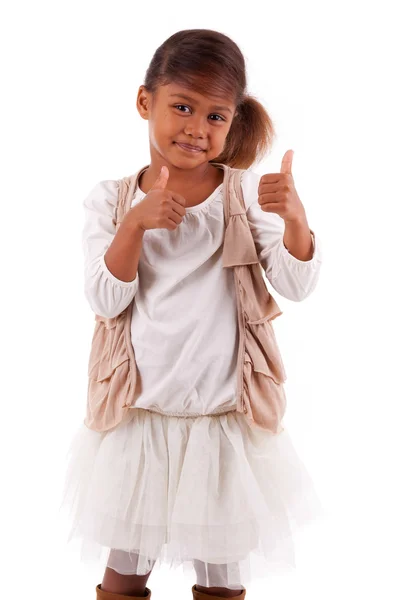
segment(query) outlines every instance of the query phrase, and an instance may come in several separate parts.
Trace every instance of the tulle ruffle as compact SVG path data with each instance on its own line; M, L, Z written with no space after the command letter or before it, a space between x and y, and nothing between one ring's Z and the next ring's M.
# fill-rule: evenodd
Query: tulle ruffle
M277 435L249 426L243 414L232 411L224 414L195 417L166 416L144 409L130 409L132 414L128 421L107 432L97 432L81 425L70 444L64 491L59 510L68 512L69 533L67 543L73 540L79 545L81 561L119 568L119 572L144 574L165 565L174 568L181 566L192 582L195 567L198 585L213 586L216 575L223 573L225 587L240 588L255 579L277 571L290 571L295 568L294 536L297 530L322 515L323 511L309 474L296 452L286 429Z

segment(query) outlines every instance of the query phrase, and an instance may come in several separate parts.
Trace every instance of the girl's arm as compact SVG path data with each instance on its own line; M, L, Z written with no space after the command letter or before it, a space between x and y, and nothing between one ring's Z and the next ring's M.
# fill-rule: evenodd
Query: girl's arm
M314 232L312 236L313 240L313 257L309 260L303 261L296 258L288 251L283 242L285 222L277 213L268 213L262 210L258 202L258 186L261 175L249 170L242 173L242 189L247 211L247 217L253 237L260 262L263 267L267 278L275 290L282 296L293 301L302 301L312 293L318 282L322 260L321 242Z
M122 223L116 233L116 208L118 196L118 182L111 180L105 180L96 184L83 202L85 219L82 235L82 242L84 257L84 290L85 296L92 310L97 314L104 317L111 318L121 313L130 303L138 290L139 282L137 270L142 244L142 234L133 231Z

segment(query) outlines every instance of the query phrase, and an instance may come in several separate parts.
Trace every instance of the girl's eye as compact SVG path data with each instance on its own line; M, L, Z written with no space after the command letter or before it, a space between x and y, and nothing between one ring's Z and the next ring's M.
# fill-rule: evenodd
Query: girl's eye
M215 116L220 118L218 119L217 120L225 121L225 120L222 116L217 114L213 114L212 116ZM189 108L188 106L184 105L175 105L175 108L179 109L181 107L185 108ZM182 112L184 111L179 111Z
M187 106L183 105L177 105L174 107L179 109L180 107L189 108Z

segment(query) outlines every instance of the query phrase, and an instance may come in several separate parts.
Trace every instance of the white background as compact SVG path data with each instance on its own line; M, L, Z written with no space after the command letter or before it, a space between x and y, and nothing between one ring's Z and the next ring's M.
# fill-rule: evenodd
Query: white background
M399 296L399 158L398 27L392 2L221 2L43 2L2 2L0 18L1 70L1 198L2 430L2 571L1 594L4 598L39 597L43 600L93 599L103 574L83 567L74 553L63 545L63 526L57 515L68 446L85 413L87 361L94 321L84 296L81 242L84 197L99 180L127 177L149 162L147 122L138 117L136 95L154 51L171 33L188 28L214 28L234 38L244 53L248 68L248 90L264 103L277 128L277 141L266 159L254 169L261 174L279 171L284 151L294 149L293 177L310 225L323 241L324 261L317 289L304 303L292 303L271 290L284 313L274 324L288 375L286 426L313 479L329 517L297 542L297 575L254 583L246 592L249 599L345 600L400 597L399 566L399 388L398 384ZM154 598L191 598L191 592L176 573L148 579Z

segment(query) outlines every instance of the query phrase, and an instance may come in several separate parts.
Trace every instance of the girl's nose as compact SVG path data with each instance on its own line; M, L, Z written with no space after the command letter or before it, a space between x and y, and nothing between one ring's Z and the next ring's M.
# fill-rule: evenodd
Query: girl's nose
M202 118L193 118L188 122L187 122L184 130L186 135L190 135L196 138L202 138L206 137L207 133L207 125Z

